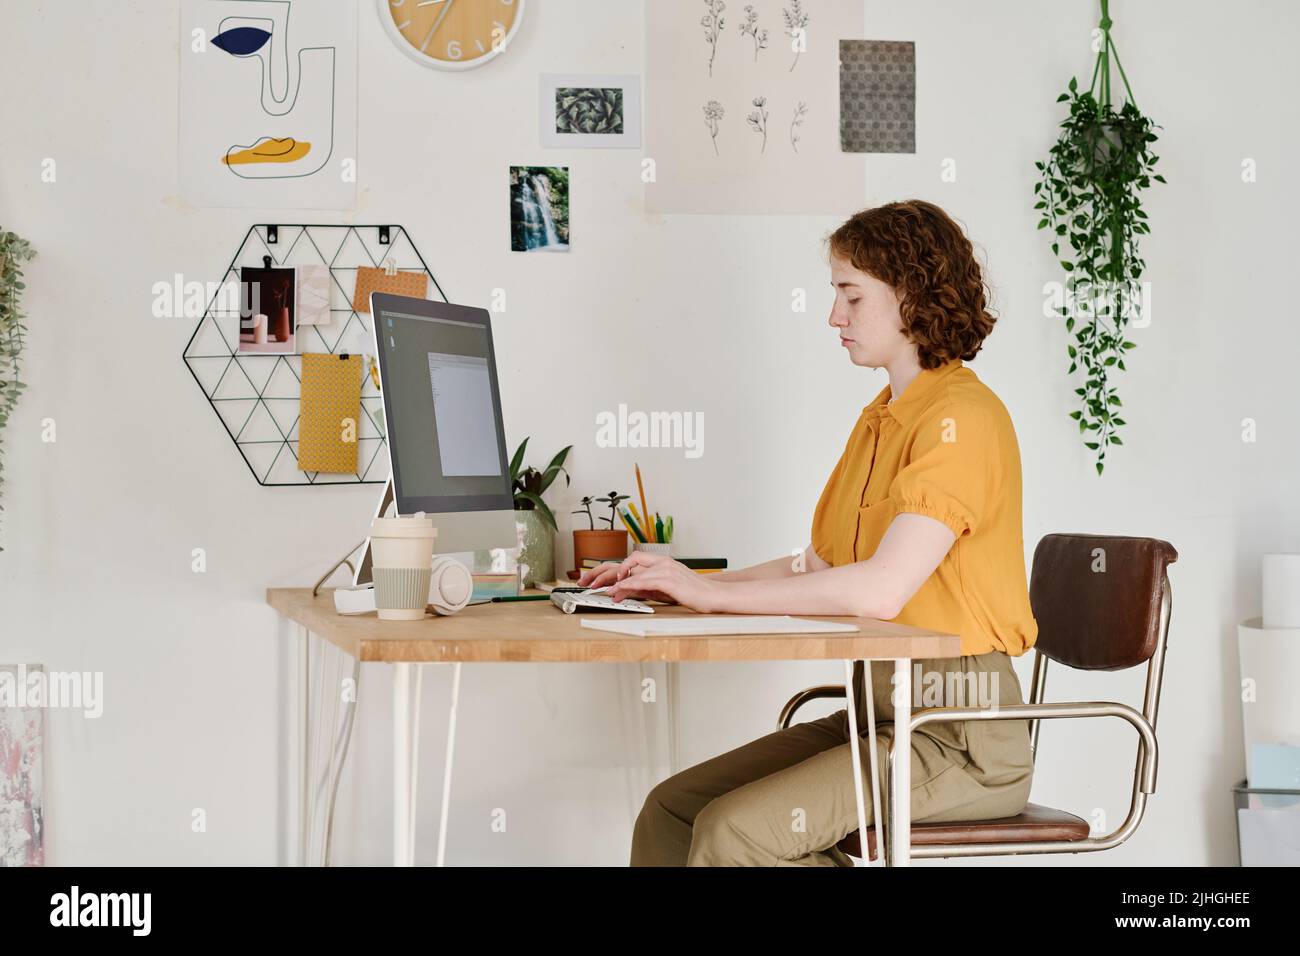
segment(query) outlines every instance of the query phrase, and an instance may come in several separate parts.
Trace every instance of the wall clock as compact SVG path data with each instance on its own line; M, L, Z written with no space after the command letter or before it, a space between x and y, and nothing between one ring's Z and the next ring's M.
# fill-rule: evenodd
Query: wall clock
M413 60L431 68L454 71L463 71L484 65L505 50L515 35L523 17L525 0L378 0L379 16L391 38Z

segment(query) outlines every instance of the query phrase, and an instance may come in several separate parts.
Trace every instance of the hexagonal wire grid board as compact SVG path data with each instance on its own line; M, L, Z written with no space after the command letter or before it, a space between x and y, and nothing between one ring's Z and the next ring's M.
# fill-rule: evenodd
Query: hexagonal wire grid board
M362 418L357 431L358 467L356 475L303 472L296 467L302 352L346 353L350 350L373 354L371 317L351 308L358 266L383 266L390 258L398 270L423 272L429 276L432 294L447 297L401 225L367 226L297 224L261 224L250 227L221 281L239 284L241 267L260 267L269 254L273 266L327 265L331 275L330 325L296 326L295 354L272 355L239 353L239 303L215 293L184 351L184 361L257 481L265 486L385 482L389 476L389 458L383 430L382 398L370 375L365 374L361 400ZM385 229L389 242L381 242Z

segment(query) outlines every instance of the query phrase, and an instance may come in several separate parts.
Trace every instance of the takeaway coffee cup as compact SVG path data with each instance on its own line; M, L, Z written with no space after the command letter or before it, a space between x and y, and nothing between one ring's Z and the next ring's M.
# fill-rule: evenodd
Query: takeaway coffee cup
M420 513L410 517L375 518L371 527L372 572L375 588L375 600L379 618L383 620L418 620L424 617L430 589L433 549L437 533L431 520Z

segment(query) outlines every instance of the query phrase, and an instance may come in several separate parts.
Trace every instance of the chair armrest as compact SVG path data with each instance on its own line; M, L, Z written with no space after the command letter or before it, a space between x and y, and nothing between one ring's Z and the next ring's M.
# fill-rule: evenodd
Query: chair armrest
M782 708L778 720L778 730L787 729L794 714L800 707L812 700L847 696L845 685L820 685L805 689L795 694Z
M1141 792L1149 794L1155 791L1156 770L1158 747L1154 729L1143 715L1129 706L1114 702L1052 702L1048 703L1009 705L986 709L970 707L929 709L913 714L909 723L913 731L927 723L957 720L1002 720L1107 717L1119 717L1132 724L1139 737L1139 783ZM892 736L889 745L892 757L893 740Z

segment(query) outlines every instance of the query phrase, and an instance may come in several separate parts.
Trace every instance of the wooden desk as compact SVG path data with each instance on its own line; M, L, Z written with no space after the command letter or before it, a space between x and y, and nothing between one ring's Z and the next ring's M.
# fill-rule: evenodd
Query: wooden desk
M896 705L894 791L889 802L889 862L906 866L910 852L910 798L910 762L911 660L960 657L960 639L953 635L864 618L809 616L813 619L857 624L859 634L791 635L717 635L682 637L628 637L581 628L581 614L565 615L547 601L498 603L469 606L456 615L409 622L383 622L373 615L343 616L335 612L330 590L313 599L310 588L267 590L267 603L300 627L305 650L312 634L359 662L394 663L394 861L399 866L414 862L414 781L417 756L419 664L445 663L453 666L448 740L437 861L443 862L460 668L461 663L678 662L789 660L843 660L850 715L855 712L851 674L854 661L894 660ZM859 823L866 830L858 735L850 735L852 769L856 776ZM875 756L874 710L867 700L873 806L880 807ZM676 606L659 606L656 614L675 617L696 613ZM336 780L325 780L325 792L332 795ZM326 812L326 842L333 798ZM334 774L334 747L329 774Z

